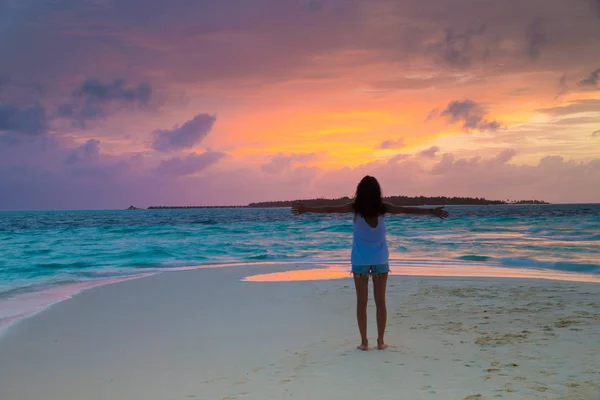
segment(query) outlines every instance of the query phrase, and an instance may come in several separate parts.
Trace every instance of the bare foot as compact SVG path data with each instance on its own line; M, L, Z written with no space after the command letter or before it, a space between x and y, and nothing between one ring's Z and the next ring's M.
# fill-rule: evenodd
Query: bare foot
M383 340L378 339L378 348L379 350L383 350L387 348L389 346L383 342Z
M363 351L367 351L368 349L368 342L366 341L364 341L356 348Z

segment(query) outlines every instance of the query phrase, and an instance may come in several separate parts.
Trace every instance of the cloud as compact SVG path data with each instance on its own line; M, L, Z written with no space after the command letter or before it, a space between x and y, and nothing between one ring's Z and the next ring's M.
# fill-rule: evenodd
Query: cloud
M216 163L225 157L225 153L209 151L200 154L194 153L188 154L185 158L175 157L162 161L157 168L156 171L160 174L175 176L179 176L192 175L203 170Z
M65 164L76 164L86 160L95 159L100 155L99 148L100 141L94 139L90 139L83 144L79 147L73 150L65 159Z
M391 158L388 162L389 163L396 163L400 161L403 161L409 158L410 156L407 154L397 154L397 155Z
M445 109L441 111L440 115L447 118L452 123L462 122L462 126L464 130L468 131L472 129L476 129L480 131L494 131L500 128L501 124L497 120L490 121L486 119L487 113L486 109L481 105L471 100L465 100L463 101L453 101L449 103Z
M277 174L282 172L290 168L295 165L313 160L315 159L316 155L315 153L299 154L290 154L286 155L281 153L276 155L267 163L262 165L261 168L262 171L269 174Z
M435 158L435 157L437 153L440 149L436 146L433 146L429 148L420 152L419 151L419 156L427 158Z
M12 105L0 105L0 133L8 133L32 135L40 135L48 132L48 117L43 106L37 103L29 107L22 108Z
M594 53L592 39L597 32L590 24L598 19L593 12L585 13L581 7L571 7L563 0L548 0L542 5L509 0L500 4L470 0L459 2L442 0L426 5L414 0L395 1L375 0L368 3L342 0L284 2L275 0L261 0L246 3L235 0L224 0L212 3L174 0L170 6L154 1L142 11L136 2L111 6L108 1L76 2L71 0L59 7L51 2L38 2L25 5L7 1L3 12L11 33L0 47L1 54L16 54L9 60L3 60L7 73L28 75L45 82L50 79L127 72L180 83L212 82L233 79L261 78L265 80L285 79L314 62L315 57L335 56L344 50L364 54L378 62L383 58L406 60L430 55L431 42L435 43L435 53L449 66L468 66L487 56L501 62L504 70L527 68L515 56L524 50L513 44L523 40L523 32L533 19L543 16L550 31L564 34L556 45L557 52L568 52L571 64L580 65ZM24 46L30 50L22 56L16 51ZM328 73L334 77L339 72L332 68ZM598 10L597 0L587 0ZM485 49L478 46L485 38L487 42ZM504 68L508 59L511 68ZM440 27L448 30L440 34Z
M465 68L471 65L476 54L475 48L472 42L473 37L479 36L483 35L486 29L485 25L482 26L476 29L469 29L463 33L456 33L451 29L446 30L443 40L437 46L439 49L439 53L444 63L454 67ZM484 50L480 56L481 58L485 58L488 50Z
M467 158L458 158L452 154L445 154L439 163L432 168L430 176L426 173L417 177L423 182L428 182L422 186L429 186L428 194L443 193L447 195L482 196L489 198L504 199L508 198L519 199L541 199L556 202L598 201L598 194L588 186L600 184L600 159L582 162L568 161L559 156L548 156L541 159L537 165L520 165L508 163L507 159L514 153L509 150L505 150L494 158L484 159L479 157ZM589 179L595 182L585 183Z
M572 114L585 113L596 113L600 112L600 99L585 99L574 101L566 105L544 108L535 111L554 116L564 116Z
M208 114L198 114L192 119L186 122L182 125L169 130L158 130L154 132L154 139L151 146L155 151L165 152L176 151L191 148L204 139L211 131L216 120L216 116L212 116Z
M352 196L358 182L365 174L376 176L381 183L386 195L467 196L497 199L540 199L556 202L599 202L600 198L596 188L600 185L600 159L578 162L555 156L542 158L537 164L527 165L508 162L514 153L510 148L492 157L461 158L453 154L444 154L432 168L425 167L426 161L416 157L404 156L393 163L385 160L371 162L352 168L348 167L324 171L314 167L292 167L279 174L265 174L260 166L224 163L208 173L194 174L216 163L219 155L196 154L177 157L178 161L165 160L160 165L147 164L153 160L139 155L114 157L100 153L93 163L78 163L66 165L63 160L75 149L56 142L48 142L52 135L35 137L36 145L21 143L5 152L0 143L0 171L0 187L4 190L0 200L0 209L37 209L124 208L128 206L213 204L232 205L255 201L303 198Z
M598 68L590 73L587 78L584 79L579 82L580 86L597 86L597 85L600 81L600 68Z
M430 168L426 168L416 159L408 159L400 163L377 162L368 163L354 168L347 168L324 173L314 181L313 187L317 189L320 196L338 196L351 193L362 176L369 174L378 178L386 195L464 196L483 197L494 199L539 199L555 202L596 202L600 200L600 195L596 189L600 184L600 158L579 162L555 156L544 157L536 164L531 165L508 162L515 153L513 149L507 149L490 158L476 157L461 158L451 153L444 154L438 162Z
M441 110L440 109L436 107L430 111L425 119L425 122L428 122L439 116L439 114Z
M558 81L558 89L555 97L555 101L557 100L562 96L566 94L569 90L567 76L566 74L562 74Z
M507 149L505 150L504 150L495 157L494 160L501 164L507 163L509 161L518 153L513 149Z
M148 104L152 96L152 89L149 83L142 83L136 86L128 86L126 81L122 79L116 79L111 82L104 83L97 79L91 78L86 80L73 91L72 96L72 101L60 105L57 109L57 116L72 119L79 128L85 128L86 122L106 117L118 107L134 106L143 107Z
M82 98L86 103L96 102L103 103L114 101L122 101L132 103L147 104L150 99L152 92L151 86L146 83L139 84L137 87L127 87L126 81L122 79L117 79L109 83L104 83L97 79L92 78L85 81L75 90L73 96L78 98Z
M404 146L404 138L400 138L398 139L392 139L383 141L379 146L380 149L395 149L400 148Z
M541 51L543 47L547 46L549 42L545 32L543 20L539 19L535 19L529 26L526 33L527 39L527 52L528 56L532 59L536 59L540 57Z
M431 173L434 174L440 174L444 173L444 171L452 167L454 163L455 159L454 155L450 153L447 153L442 155L442 159L435 165L432 168Z

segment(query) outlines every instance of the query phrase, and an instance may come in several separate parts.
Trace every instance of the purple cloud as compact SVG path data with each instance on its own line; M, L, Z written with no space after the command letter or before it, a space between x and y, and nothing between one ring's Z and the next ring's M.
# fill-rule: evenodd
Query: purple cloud
M453 101L449 103L445 109L439 114L445 117L452 123L462 122L463 129L468 131L472 129L477 129L481 131L485 131L489 130L494 131L500 128L501 124L497 121L490 121L486 119L487 112L483 106L471 100L466 100L462 101Z
M597 86L600 81L600 68L598 68L590 73L588 77L584 79L579 82L580 86Z
M88 79L81 84L73 93L74 97L83 98L85 102L93 102L104 103L112 101L122 101L130 103L138 103L142 105L147 103L150 99L152 92L151 86L146 83L139 84L137 87L127 87L126 81L122 79L117 79L109 83L104 83L97 79Z
M90 139L82 145L71 152L65 159L65 164L74 164L82 162L86 160L94 159L98 157L100 153L99 148L100 141L94 139Z
M128 86L125 80L121 79L117 79L111 82L105 83L97 79L87 79L72 92L73 101L61 104L57 109L57 113L59 117L74 119L75 124L81 128L85 128L86 122L106 117L118 107L134 106L143 107L147 105L151 98L152 94L152 87L147 83L143 83L136 86Z
M48 118L45 109L38 102L33 105L24 109L13 105L0 105L0 133L7 133L33 135L38 135L48 133Z
M155 171L161 174L175 176L180 176L191 175L201 171L216 163L225 157L225 153L208 151L202 154L192 153L189 154L185 157L175 157L162 161Z
M454 67L464 68L468 67L472 64L474 56L474 49L472 43L472 37L483 35L487 27L483 25L477 29L469 29L463 33L456 34L452 29L447 29L443 41L438 45L441 49L441 59L447 64ZM485 51L483 57L485 59Z
M262 171L269 174L277 174L282 172L286 170L299 163L310 161L315 159L315 153L309 153L307 154L291 154L287 155L283 154L278 154L273 157L269 162L261 166Z
M501 164L504 164L511 160L517 153L514 149L506 149L497 155L494 159L496 161Z
M391 158L388 162L389 163L396 163L400 161L403 161L409 158L410 156L406 154L397 154L397 155Z
M180 158L181 162L164 163L160 172L156 166L147 164L151 160L136 156L112 157L101 153L94 163L65 165L64 160L72 149L54 146L50 143L41 143L51 136L36 137L37 146L18 144L0 158L0 182L3 194L0 198L0 209L39 209L124 208L132 204L139 206L170 204L244 204L254 201L301 198L350 196L358 181L366 174L376 176L380 181L386 194L468 196L494 198L534 198L557 202L600 202L597 188L600 184L600 158L582 162L567 160L561 157L544 158L534 165L522 165L506 162L511 153L510 148L491 158L459 158L451 154L444 154L433 168L425 168L420 159L412 158L393 163L385 161L367 163L357 167L323 171L310 167L291 168L282 174L264 174L258 166L239 165L234 167L226 165L209 173L193 174L211 164L209 156L195 155L186 164L187 157Z
M176 127L170 130L159 130L154 132L154 139L151 146L155 151L165 152L176 151L191 148L205 138L211 131L216 120L216 116L212 116L208 114L198 114L193 119L188 121L181 126Z
M429 148L420 152L419 155L419 156L427 158L435 158L435 157L437 153L440 149L436 146L433 146Z
M451 153L446 153L442 155L442 159L435 165L431 168L431 173L435 175L443 174L447 169L451 168L454 163L455 158L453 154Z
M391 149L400 148L404 146L404 138L400 138L395 140L392 139L383 141L379 146L380 149Z

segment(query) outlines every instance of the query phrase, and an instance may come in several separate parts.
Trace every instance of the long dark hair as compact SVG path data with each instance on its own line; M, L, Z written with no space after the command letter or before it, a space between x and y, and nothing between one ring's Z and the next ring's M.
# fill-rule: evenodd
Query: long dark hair
M364 218L373 218L385 214L385 205L383 201L381 188L376 178L369 176L365 176L360 182L357 187L353 205L355 214L362 216Z

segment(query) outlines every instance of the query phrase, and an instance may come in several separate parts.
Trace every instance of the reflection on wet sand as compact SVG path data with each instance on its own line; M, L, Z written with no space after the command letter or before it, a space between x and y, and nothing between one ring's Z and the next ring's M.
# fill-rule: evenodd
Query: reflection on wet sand
M565 281L592 282L600 283L600 277L591 274L571 273L537 269L525 269L494 267L480 265L464 266L432 266L428 265L412 266L391 266L391 275L395 275L439 277L488 277L511 278L540 279ZM244 279L245 281L258 282L299 281L340 279L352 277L349 268L345 269L337 265L325 265L325 268L293 270L250 276Z

